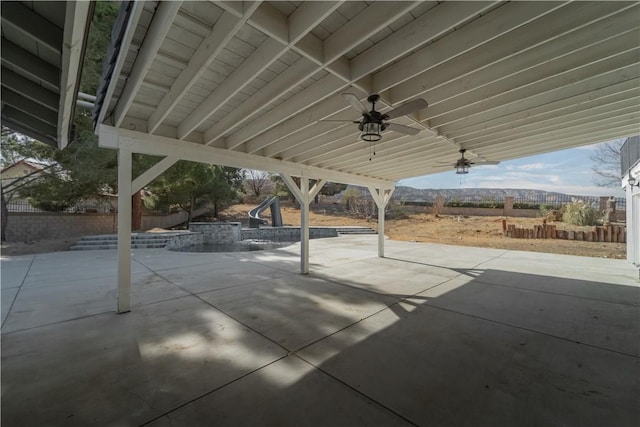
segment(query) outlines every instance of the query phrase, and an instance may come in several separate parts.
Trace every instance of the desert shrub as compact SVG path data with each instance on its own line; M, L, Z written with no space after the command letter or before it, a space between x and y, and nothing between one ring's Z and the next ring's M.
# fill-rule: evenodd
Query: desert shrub
M539 205L539 211L540 209L541 216L545 217L549 212L555 210L555 206L551 204L547 203L543 203Z
M445 198L442 196L438 196L432 206L431 212L434 217L438 217L440 214L445 204Z
M407 219L409 216L404 208L404 205L400 204L389 204L387 209L385 213L385 219Z
M597 218L596 211L590 206L582 201L578 200L567 204L564 207L564 212L562 216L563 222L570 224L581 226L586 226L595 225Z

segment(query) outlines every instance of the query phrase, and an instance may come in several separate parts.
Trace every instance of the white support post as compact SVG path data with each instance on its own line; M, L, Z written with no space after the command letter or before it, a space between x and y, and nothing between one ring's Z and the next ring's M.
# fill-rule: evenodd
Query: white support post
M300 189L304 199L301 203L301 274L309 274L309 206L310 202L309 193L309 179L306 177L300 177Z
M118 242L118 288L117 309L118 313L125 313L131 311L131 232L132 194L131 190L132 178L132 152L121 148L118 151L118 228L117 232Z
M309 189L309 177L300 177L300 188L290 176L279 174L300 205L301 209L301 274L308 274L309 270L309 206L311 201L319 192L326 182L323 178L314 184L313 188Z
M376 204L378 211L378 257L384 257L384 231L385 209L390 199L394 189L377 189L373 187L369 187L369 190Z

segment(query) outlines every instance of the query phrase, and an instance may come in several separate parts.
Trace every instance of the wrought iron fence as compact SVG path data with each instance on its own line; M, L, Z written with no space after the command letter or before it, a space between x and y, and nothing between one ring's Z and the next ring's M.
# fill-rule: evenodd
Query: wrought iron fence
M82 201L74 203L64 203L45 201L34 202L21 199L7 201L7 206L8 212L21 213L100 213L102 214L115 212L113 208L109 202L92 202Z
M600 202L604 199L609 199L608 197L571 195L555 193L545 195L513 196L513 209L556 209L574 201L581 201L591 206L595 209L604 209ZM444 207L467 207L504 209L504 198L510 196L489 196L471 195L460 195L444 197ZM402 204L414 206L423 206L427 207L434 206L438 197L430 197L429 199L417 201L405 200L400 201ZM616 202L616 211L624 211L626 208L626 200L623 198L614 198Z

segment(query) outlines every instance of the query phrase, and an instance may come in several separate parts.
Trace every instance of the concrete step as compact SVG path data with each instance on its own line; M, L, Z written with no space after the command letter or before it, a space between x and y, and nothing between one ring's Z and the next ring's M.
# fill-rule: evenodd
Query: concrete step
M156 248L164 248L167 242L173 237L178 235L185 234L185 232L169 232L165 233L134 233L131 237L131 246L133 249ZM117 235L95 235L91 236L84 236L69 250L102 250L117 249Z
M117 244L103 244L101 245L74 245L69 249L75 251L84 250L113 250L117 249ZM131 247L133 249L144 249L161 248L165 248L166 242L151 244L132 244Z
M335 227L338 234L344 235L357 234L377 234L376 231L368 227Z

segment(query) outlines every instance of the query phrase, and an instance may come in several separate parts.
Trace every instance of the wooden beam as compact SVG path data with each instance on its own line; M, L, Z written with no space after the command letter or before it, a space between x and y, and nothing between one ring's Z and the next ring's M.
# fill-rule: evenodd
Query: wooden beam
M165 171L179 160L177 157L169 157L167 156L159 161L137 177L132 183L131 188L131 193L134 194L143 188Z
M544 98L549 102L601 87L602 83L614 84L640 76L638 65L640 61L639 48L612 56L606 57L596 63L581 64L579 59L565 58L556 64L546 64L539 74L526 73L505 79L493 85L483 87L458 97L430 106L429 113L432 118L429 120L430 126L436 128L471 116L476 114L484 118L491 117L493 108L500 108L500 112L510 109L508 105L514 105L524 108Z
M308 108L309 106L320 102L331 94L334 94L344 87L344 83L339 79L332 75L327 75L277 107L268 114L257 119L250 124L242 128L225 138L226 146L229 149L234 149L238 147L243 143L256 136L294 116L298 115L302 109ZM254 152L266 146L257 140L255 144L248 144L247 148L247 152ZM309 114L302 113L301 117L309 117Z
M228 133L240 127L249 121L253 117L269 105L272 100L277 98L305 80L317 72L317 66L305 58L301 58L286 69L262 88L207 130L203 135L204 140L207 145L214 145L220 148L226 147L225 143L217 144L215 143L220 140Z
M119 99L114 109L114 122L115 126L120 126L127 112L139 90L147 73L175 18L181 6L182 1L171 1L167 2L160 2L145 35L144 40L133 65Z
M164 95L153 114L149 118L147 127L149 132L152 134L175 107L208 67L223 50L228 43L235 35L245 23L250 15L246 15L242 18L238 18L227 12L225 12L218 20L214 26L209 36L202 41L190 59L186 69L180 74L171 87L168 93ZM253 7L258 7L255 3Z
M553 12L545 17L545 24L542 28L538 20L534 20L475 49L459 56L424 73L420 74L389 90L389 98L392 103L402 102L424 93L431 104L447 98L453 93L458 93L484 85L576 51L601 42L629 31L637 30L637 13L621 13L576 30L566 23L572 21L577 25L589 22L595 17L600 18L602 10L596 9L594 13L583 13L573 5L569 5ZM534 3L514 3L519 9L519 15L505 17L505 22L517 19L522 22L540 12L535 8L526 7ZM567 33L569 27L572 31Z
M288 17L288 41L284 44L280 41L270 38L264 42L228 77L201 104L178 128L178 135L180 139L187 135L217 111L230 99L246 86L285 53L296 43L339 6L340 2L329 1L325 2L309 2L303 3Z
M389 188L393 186L393 181L381 180L371 177L327 170L289 162L266 158L260 156L210 147L199 144L133 131L103 125L99 127L99 145L106 148L116 148L123 147L137 153L175 157L191 161L217 164L234 167L259 170L296 176L304 175L316 179L325 179L332 182L348 183L356 185L372 185L383 188Z
M234 96L251 81L259 75L281 56L286 51L279 42L270 38L265 41L230 75L192 112L188 116L178 127L178 138L182 139L195 130L206 120L217 111L224 106L226 102Z
M377 43L374 49L369 49L355 57L351 61L351 75L353 79L360 79L389 63L420 47L429 41L443 35L453 27L457 26L469 17L483 12L488 8L493 6L496 2L475 2L443 2L390 35Z
M73 120L76 104L76 98L80 85L80 75L84 53L85 41L88 40L87 28L89 24L89 13L95 5L89 2L67 2L65 10L65 24L62 51L62 60L60 78L60 94L57 125L58 133L58 148L63 149L67 146L70 132L73 125Z
M127 55L128 55L130 46L139 21L144 8L145 2L133 2L132 8L129 14L124 35L121 42L115 64L98 116L96 123L99 125L103 123L107 112L109 110L114 90L118 84L118 77L113 76L120 76ZM98 127L96 126L95 131L98 132Z

